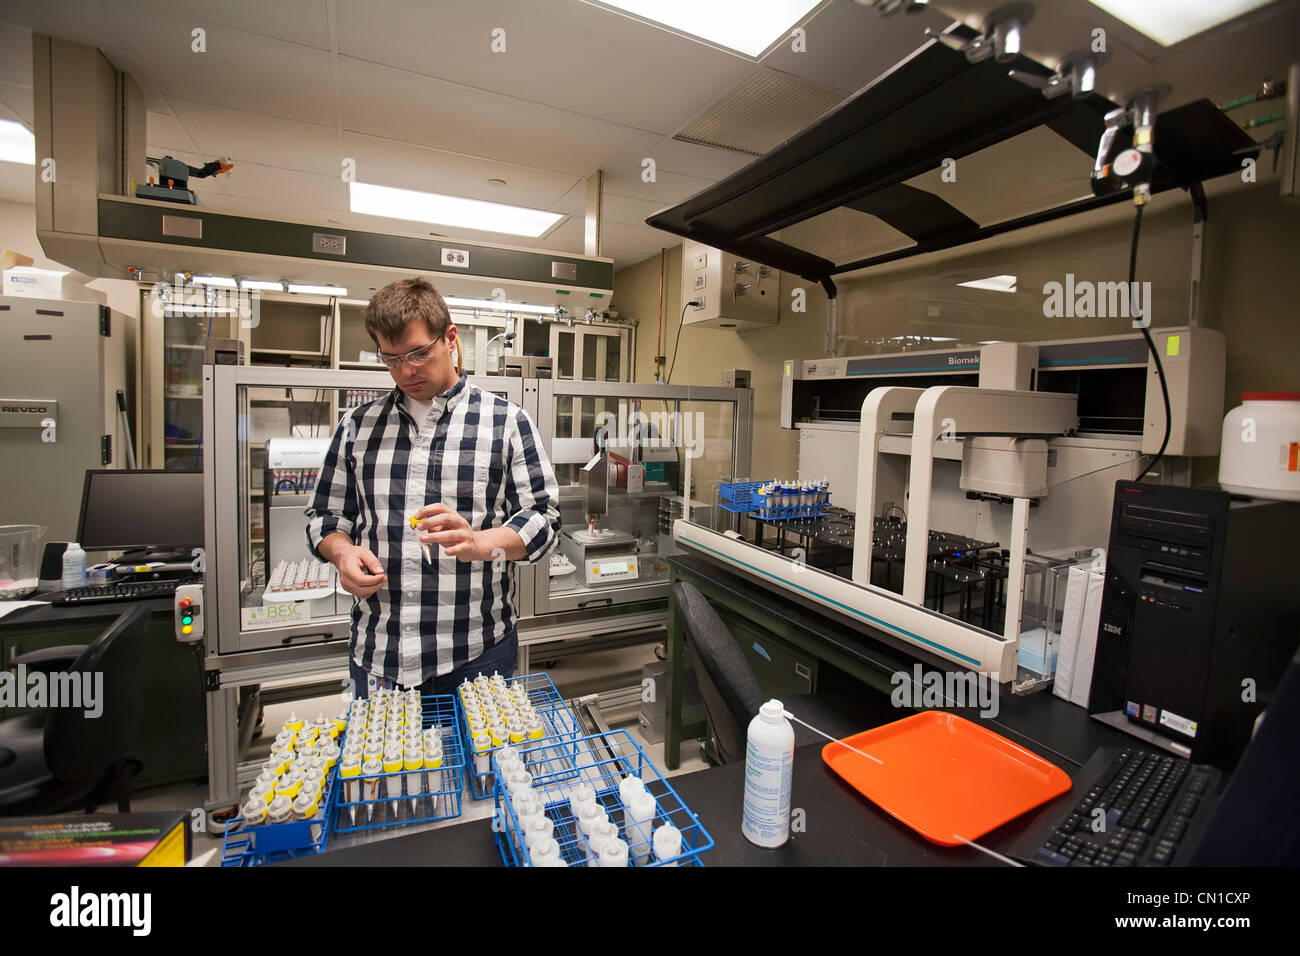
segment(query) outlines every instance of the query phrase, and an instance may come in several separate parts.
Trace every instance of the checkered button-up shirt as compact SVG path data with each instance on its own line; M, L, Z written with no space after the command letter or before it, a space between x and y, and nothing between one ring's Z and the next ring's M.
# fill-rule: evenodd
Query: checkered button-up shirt
M523 408L474 386L463 375L455 386L435 398L424 422L417 423L404 406L400 389L351 411L341 420L325 459L308 515L307 537L314 554L325 536L341 531L376 555L388 578L373 596L355 601L352 613L351 659L364 670L412 686L456 669L505 637L516 624L514 563L507 560L462 562L433 545L434 563L425 563L418 532L410 527L409 518L424 504L445 503L477 530L505 526L517 531L526 546L525 563L539 563L555 546L560 528L557 482L535 425Z

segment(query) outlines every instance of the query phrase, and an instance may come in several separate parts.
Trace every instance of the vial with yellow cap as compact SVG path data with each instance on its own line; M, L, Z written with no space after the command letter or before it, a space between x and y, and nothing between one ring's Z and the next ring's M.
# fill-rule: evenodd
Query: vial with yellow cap
M384 772L382 760L374 758L367 758L362 766L362 799L366 803L367 817L367 823L373 823L375 816L375 805L374 801L378 798L380 779Z
M265 822L268 815L268 804L260 798L252 797L241 807L241 816L246 826L256 826Z
M289 771L280 777L275 788L275 792L277 796L282 795L291 798L295 797L301 787L303 779L302 774L296 771Z
M351 806L347 807L349 825L356 826L356 804L361 800L361 777L362 761L359 755L344 757L339 769L340 780L343 787L343 801Z
M318 808L319 792L301 794L293 803L292 808L294 819L301 821L313 820L318 814ZM311 841L319 842L323 829L323 820L312 823L310 827Z
M422 750L409 747L405 750L403 757L403 768L404 788L408 796L409 818L414 819L420 815L419 806L424 789L424 767Z
M490 751L492 747L492 739L487 732L482 732L473 738L474 759L475 771L478 775L486 775L490 770Z
M440 811L440 795L444 787L442 772L443 753L440 744L435 741L426 745L422 757L422 762L425 773L425 790L429 794L430 806L430 814L436 816Z
M304 726L304 719L295 714L297 713L293 711L282 727L287 730L298 731Z

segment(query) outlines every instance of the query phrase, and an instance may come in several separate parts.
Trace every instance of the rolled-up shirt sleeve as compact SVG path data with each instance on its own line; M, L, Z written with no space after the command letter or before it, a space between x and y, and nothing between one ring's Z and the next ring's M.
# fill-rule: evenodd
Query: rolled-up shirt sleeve
M517 531L524 543L527 552L520 562L532 564L541 561L557 545L561 522L558 506L558 483L535 425L526 411L519 409L511 420L510 450L511 454L506 491L506 500L510 515L504 526Z
M325 457L311 504L305 511L308 521L306 528L308 545L314 555L325 561L318 549L322 540L332 533L342 532L355 542L355 530L360 508L352 456L352 437L355 433L355 425L351 415L341 421Z

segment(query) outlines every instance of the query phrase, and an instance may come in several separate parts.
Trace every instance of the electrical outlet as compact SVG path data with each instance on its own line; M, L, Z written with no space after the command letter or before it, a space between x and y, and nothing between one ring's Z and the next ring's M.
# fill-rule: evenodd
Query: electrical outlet
M470 264L470 254L468 250L444 248L441 251L441 265L450 267L468 269Z
M695 256L693 260L693 268L696 270L701 270L707 268L707 253L702 253Z
M312 251L319 254L346 255L346 236L336 234L312 233Z
M703 290L706 286L707 275L703 273L695 275L694 280L694 290Z

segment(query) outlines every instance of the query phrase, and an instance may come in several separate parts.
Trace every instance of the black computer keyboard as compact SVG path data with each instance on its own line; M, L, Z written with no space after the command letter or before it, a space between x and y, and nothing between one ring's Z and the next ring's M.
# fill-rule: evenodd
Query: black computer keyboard
M104 585L88 586L64 590L52 599L51 603L57 605L67 605L122 601L144 600L171 597L178 586L197 579L163 579L161 580L138 580L115 582Z
M1172 756L1128 748L1118 754L1083 797L1032 858L1034 863L1051 866L1168 866L1173 860L1198 810L1214 793L1219 775L1215 769ZM1104 819L1095 810L1105 810Z

